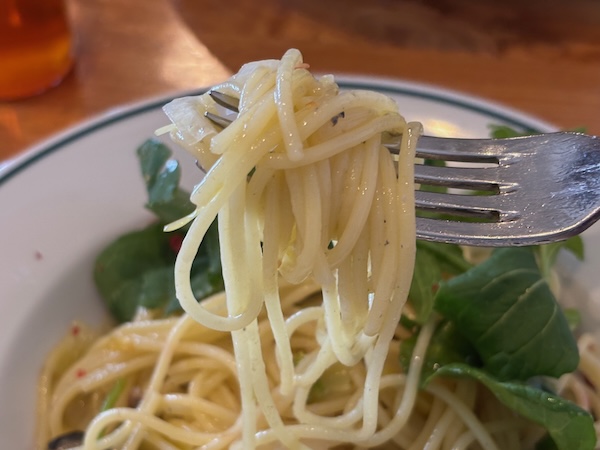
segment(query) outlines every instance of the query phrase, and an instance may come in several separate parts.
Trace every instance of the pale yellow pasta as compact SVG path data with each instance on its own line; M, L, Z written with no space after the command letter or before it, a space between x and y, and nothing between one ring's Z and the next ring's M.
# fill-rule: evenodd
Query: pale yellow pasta
M170 132L174 141L188 150L208 172L190 196L197 210L167 227L171 230L191 223L175 264L176 293L185 313L179 318L134 321L82 346L81 356L66 364L57 364L77 345L71 336L48 361L40 389L40 429L37 446L42 449L49 439L75 429L87 429L81 449L172 449L333 448L463 449L470 448L493 450L510 447L525 440L531 426L507 413L482 387L468 381L436 381L420 391L419 382L424 356L436 325L434 318L421 328L407 374L400 369L398 323L408 296L415 256L414 153L421 125L404 122L394 101L379 93L362 91L340 92L332 76L313 77L297 50L290 50L279 60L251 63L216 90L240 98L240 116L222 131L203 116L205 111L224 114L208 95L177 100L164 108L174 124L160 130ZM217 216L225 291L199 303L190 286L191 265L206 231ZM98 414L100 402L118 382L125 386L114 407ZM598 373L599 359L584 347L583 373ZM382 144L392 136L401 141L399 156L395 159ZM565 388L586 399L589 393L565 381ZM590 400L591 409L600 410L600 402Z

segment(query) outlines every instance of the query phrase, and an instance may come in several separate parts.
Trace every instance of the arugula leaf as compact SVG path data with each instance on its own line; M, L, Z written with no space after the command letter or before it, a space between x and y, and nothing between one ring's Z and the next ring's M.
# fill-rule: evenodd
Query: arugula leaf
M484 362L484 368L500 380L525 380L536 375L558 376L576 370L579 360L577 346L566 319L550 290L537 265L532 250L524 248L497 249L489 259L461 275L441 284L435 300L435 309L445 317L454 322L460 331L474 346Z
M596 436L593 419L591 415L574 404L554 394L539 389L522 382L502 382L495 379L484 371L465 364L456 363L441 367L426 380L428 384L432 379L442 376L471 377L485 385L494 395L501 402L522 416L546 428L558 450L594 450L596 442Z

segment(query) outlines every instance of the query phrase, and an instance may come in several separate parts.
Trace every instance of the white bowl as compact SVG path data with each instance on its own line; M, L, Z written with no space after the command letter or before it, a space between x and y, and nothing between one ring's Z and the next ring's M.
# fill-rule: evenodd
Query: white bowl
M121 108L71 129L34 148L22 156L0 166L0 233L2 237L0 263L0 432L4 448L18 449L33 448L35 396L36 380L46 354L66 332L71 322L76 319L98 324L105 320L106 314L92 281L92 268L95 257L106 244L124 232L145 226L153 218L144 208L146 194L135 154L135 149L159 127L168 123L160 108L171 98L159 98ZM552 126L516 111L479 99L429 86L390 80L346 76L337 78L342 87L379 90L395 98L407 119L422 121L428 134L470 137L487 137L489 124L502 124L545 131L554 130ZM594 227L585 233L587 260L583 265L571 259L563 260L563 270L567 277L565 301L582 309L585 329L594 330L600 318L600 227ZM177 150L176 155L184 164L184 185L191 188L199 174L190 157Z

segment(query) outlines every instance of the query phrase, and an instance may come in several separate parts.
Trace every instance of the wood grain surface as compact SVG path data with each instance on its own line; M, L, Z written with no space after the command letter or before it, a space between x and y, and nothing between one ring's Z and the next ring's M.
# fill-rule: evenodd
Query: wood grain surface
M128 103L159 95L220 82L246 61L267 58L279 58L290 46L300 49L313 70L320 72L367 74L429 83L490 99L534 115L564 128L584 126L593 134L600 134L600 1L595 0L374 0L172 0L69 0L68 4L76 43L76 65L60 85L40 95L19 101L0 103L0 160L10 158L37 142L76 123Z

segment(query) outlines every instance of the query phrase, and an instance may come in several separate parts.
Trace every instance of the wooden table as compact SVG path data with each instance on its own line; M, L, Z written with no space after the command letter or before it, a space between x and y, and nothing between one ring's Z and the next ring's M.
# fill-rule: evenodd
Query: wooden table
M251 0L68 0L77 43L77 60L74 69L59 86L41 95L21 101L0 103L0 160L4 160L64 128L120 105L148 97L216 83L248 61L267 58L279 58L290 46L300 49L313 70L320 72L370 74L435 84L488 98L538 116L563 128L585 126L591 134L600 134L600 2L596 0L417 0Z

